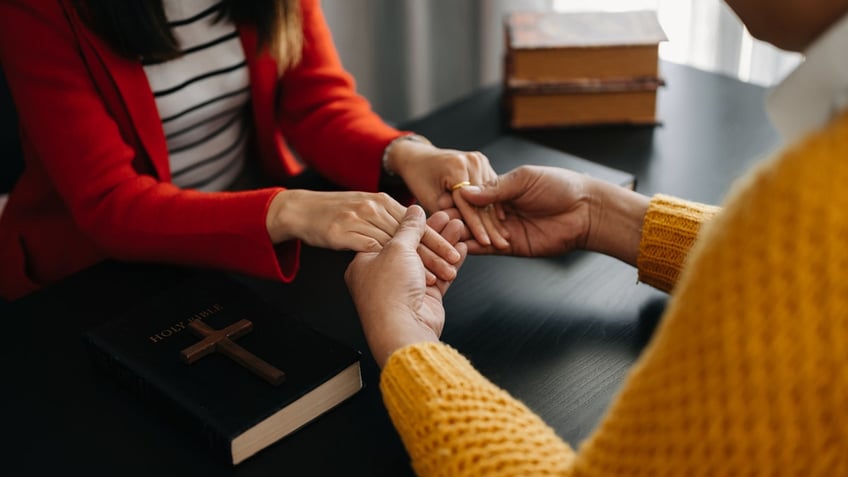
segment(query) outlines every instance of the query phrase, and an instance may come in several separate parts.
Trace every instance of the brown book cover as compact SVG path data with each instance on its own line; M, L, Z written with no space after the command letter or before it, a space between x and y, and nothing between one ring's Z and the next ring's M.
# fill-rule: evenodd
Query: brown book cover
M656 116L656 89L584 93L551 93L547 94L529 93L517 93L509 94L505 98L510 120L510 126L517 129L530 128L543 128L604 125L654 125L658 123Z
M667 39L654 11L636 11L631 12L592 12L570 13L542 12L516 12L507 16L505 28L506 54L506 77L530 80L581 78L597 78L658 77L658 44Z

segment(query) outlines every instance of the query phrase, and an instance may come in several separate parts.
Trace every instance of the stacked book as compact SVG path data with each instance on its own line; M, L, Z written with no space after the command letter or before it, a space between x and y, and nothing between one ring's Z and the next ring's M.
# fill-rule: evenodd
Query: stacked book
M658 44L667 39L653 11L630 12L592 12L570 13L538 12L516 12L507 16L505 28L505 100L512 128L529 128L613 124L656 124L656 95L658 87L664 84L658 70Z

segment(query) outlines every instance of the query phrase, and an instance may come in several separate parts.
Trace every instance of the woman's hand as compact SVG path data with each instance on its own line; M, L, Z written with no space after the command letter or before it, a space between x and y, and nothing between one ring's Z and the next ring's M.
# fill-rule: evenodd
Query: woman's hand
M369 346L376 361L381 368L394 351L410 344L438 340L444 325L445 315L442 299L451 281L439 280L426 286L421 273L424 267L416 249L429 227L425 224L423 209L413 205L406 213L396 234L381 252L359 253L346 270L345 278L358 311ZM463 226L459 220L449 220L446 214L440 212L431 217L430 224L438 224L437 229L450 243L458 243ZM464 259L466 247L461 243L456 245Z
M402 178L412 193L426 210L433 212L455 207L459 210L465 223L477 241L484 246L492 246L498 249L506 249L509 245L509 233L499 222L505 217L499 203L489 207L476 207L468 202L459 192L463 185L477 185L496 180L497 175L484 154L477 152L467 152L437 148L431 145L415 141L397 141L390 147L387 166Z
M406 211L405 207L386 194L382 193L348 192L319 192L307 190L293 189L281 191L274 197L268 211L266 223L271 240L276 243L296 238L312 246L340 250L350 250L358 252L379 252L395 233ZM456 275L455 263L460 262L460 256L455 247L430 227L426 228L418 250L425 267L426 283L435 283L437 277L442 280L452 280Z
M505 250L468 242L470 254L491 253L525 256L543 256L560 255L575 249L585 249L610 255L635 266L639 251L642 223L649 204L649 198L625 188L592 178L584 174L560 168L536 166L522 166L503 175L492 183L462 189L463 198L478 206L502 202L506 211L506 218L502 223L512 234L509 248ZM452 211L454 218L459 214Z

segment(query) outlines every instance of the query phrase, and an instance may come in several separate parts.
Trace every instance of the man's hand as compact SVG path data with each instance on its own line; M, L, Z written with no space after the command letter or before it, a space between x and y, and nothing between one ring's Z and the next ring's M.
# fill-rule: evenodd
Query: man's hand
M407 345L427 341L438 341L445 319L442 299L451 282L440 279L428 286L425 280L425 268L417 250L427 227L424 211L418 206L411 206L407 210L395 235L385 244L380 252L360 252L346 270L345 279L359 313L365 335L373 355L381 369L393 351ZM430 223L443 237L456 246L463 260L467 251L464 243L458 243L464 228L460 221L448 219L444 213L439 213L431 217Z
M593 179L587 175L561 168L534 166L523 166L499 177L496 181L477 187L465 187L459 191L470 204L480 207L498 203L503 205L507 216L501 223L508 231L510 238L509 247L503 250L469 241L469 253L476 254L492 253L525 256L547 256L560 255L575 249L584 249L605 253L635 265L641 236L641 226L649 201L647 197L616 185Z

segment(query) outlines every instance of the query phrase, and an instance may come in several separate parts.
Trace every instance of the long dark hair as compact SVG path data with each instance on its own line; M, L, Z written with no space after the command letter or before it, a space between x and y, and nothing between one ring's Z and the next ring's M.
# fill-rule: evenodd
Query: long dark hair
M168 25L161 0L75 0L75 6L90 28L101 36L120 54L129 58L141 58L148 62L162 62L181 56L180 47ZM267 48L280 65L281 71L298 63L301 56L303 40L299 0L221 0L222 8L216 20L227 18L235 22L254 26L258 34L260 48Z

